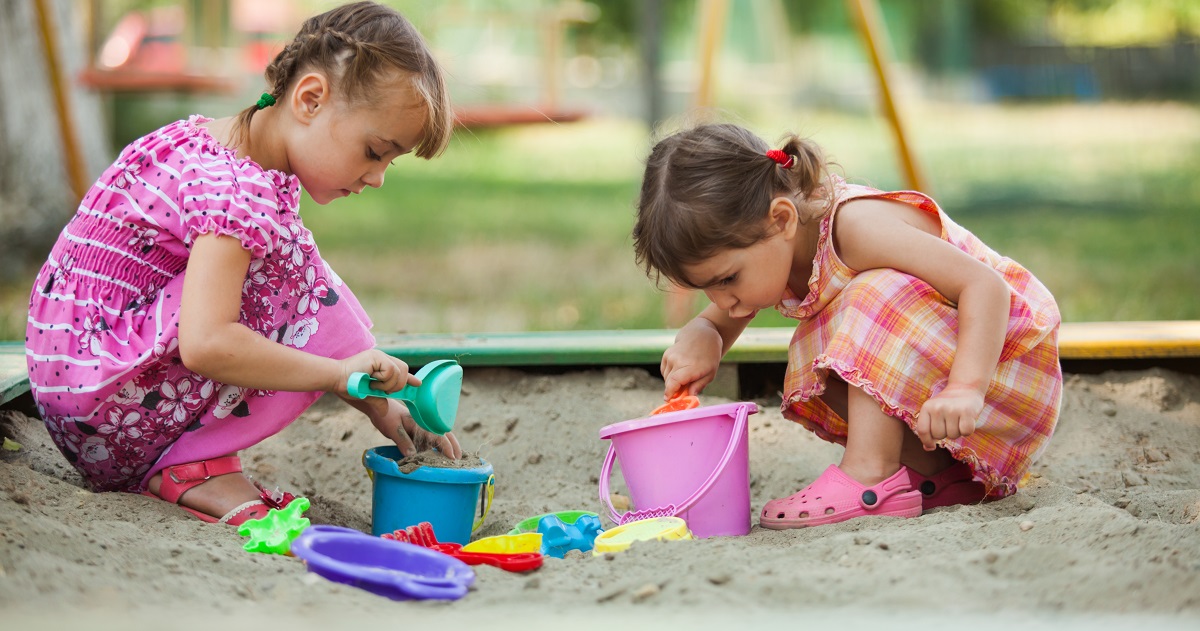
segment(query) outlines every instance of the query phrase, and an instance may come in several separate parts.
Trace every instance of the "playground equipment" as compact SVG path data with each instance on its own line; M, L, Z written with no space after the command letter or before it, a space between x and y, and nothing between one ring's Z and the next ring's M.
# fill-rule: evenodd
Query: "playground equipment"
M910 189L929 192L919 164L911 148L902 115L893 95L888 40L881 18L877 0L845 0L854 21L855 28L862 40L879 86L880 105L895 138L898 158ZM721 47L721 36L725 29L729 5L728 0L701 0L699 22L699 72L693 105L698 109L710 108L713 104L713 92L715 81L714 61ZM679 328L692 317L693 290L672 286L666 294L664 313L666 325L671 328Z

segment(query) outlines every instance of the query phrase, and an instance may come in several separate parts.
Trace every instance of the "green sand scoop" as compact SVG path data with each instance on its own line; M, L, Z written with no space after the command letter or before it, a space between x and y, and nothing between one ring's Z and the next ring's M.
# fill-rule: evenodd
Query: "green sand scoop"
M454 360L437 360L424 365L415 375L422 382L420 386L407 385L397 392L389 393L371 387L371 383L377 381L365 373L357 372L350 375L347 385L348 395L360 399L375 396L397 399L404 402L418 426L434 434L442 435L452 430L455 421L460 397L463 378L463 368Z

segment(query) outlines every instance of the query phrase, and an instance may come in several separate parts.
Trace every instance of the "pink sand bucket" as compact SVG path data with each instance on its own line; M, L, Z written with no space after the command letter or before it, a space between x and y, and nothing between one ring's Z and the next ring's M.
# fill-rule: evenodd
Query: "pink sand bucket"
M746 535L751 528L748 453L748 415L759 411L754 403L742 402L675 411L613 424L600 429L600 439L612 439L600 474L599 495L613 521L619 525L653 517L675 516L683 518L696 537ZM611 503L609 485L614 459L619 462L634 505L640 509L619 515Z

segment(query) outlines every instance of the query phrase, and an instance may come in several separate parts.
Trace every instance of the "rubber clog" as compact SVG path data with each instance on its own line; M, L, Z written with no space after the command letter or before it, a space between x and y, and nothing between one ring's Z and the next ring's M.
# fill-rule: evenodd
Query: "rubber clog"
M975 478L970 466L958 460L952 465L938 474L926 477L910 469L910 476L913 487L922 493L922 510L928 510L939 507L966 504L978 504L986 498L986 486Z
M873 515L903 517L916 517L922 513L922 494L912 488L908 467L902 467L894 474L878 484L868 487L852 479L835 465L831 465L812 484L789 497L768 502L760 515L760 526L770 529L786 529L816 526L842 522L853 518Z

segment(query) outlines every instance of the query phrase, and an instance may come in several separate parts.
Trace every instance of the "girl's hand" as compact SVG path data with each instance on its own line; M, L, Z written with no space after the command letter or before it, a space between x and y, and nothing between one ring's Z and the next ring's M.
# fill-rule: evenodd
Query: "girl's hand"
M397 400L370 396L367 400L347 400L365 413L379 432L385 437L395 443L402 455L407 456L436 447L443 454L452 459L456 460L462 457L462 449L452 431L440 436L426 431L418 426L404 404Z
M404 362L376 349L370 349L339 361L340 380L328 390L344 397L348 394L348 381L352 373L359 372L366 373L372 378L379 381L373 387L388 393L398 392L406 385L420 386L422 381L409 372L409 366Z
M675 343L665 351L660 364L660 369L664 379L664 400L668 400L686 388L688 394L697 395L715 378L723 353L723 341L719 332L710 326L689 326L681 329L677 335Z
M959 385L951 384L935 396L926 401L918 415L916 430L925 450L932 451L937 447L937 442L943 439L955 439L973 434L976 426L976 421L983 409L984 397L978 388L967 385Z

